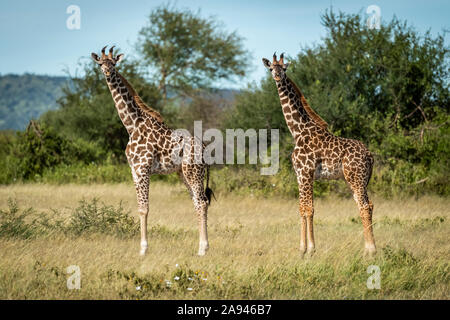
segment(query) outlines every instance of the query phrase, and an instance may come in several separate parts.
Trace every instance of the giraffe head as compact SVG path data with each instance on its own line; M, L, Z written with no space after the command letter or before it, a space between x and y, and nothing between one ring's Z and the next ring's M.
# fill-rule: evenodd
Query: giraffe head
M272 63L267 59L264 58L262 59L264 66L270 70L273 77L275 81L279 81L283 80L286 76L286 71L289 65L289 63L284 63L283 59L285 54L281 53L280 58L277 62L276 52L273 56L273 61Z
M108 55L105 54L105 50L107 46L106 46L101 50L102 56L100 57L94 53L91 54L92 58L96 63L100 65L102 71L108 78L115 70L115 65L120 61L121 61L124 55L120 54L115 57L113 55L113 50L114 46L110 48Z

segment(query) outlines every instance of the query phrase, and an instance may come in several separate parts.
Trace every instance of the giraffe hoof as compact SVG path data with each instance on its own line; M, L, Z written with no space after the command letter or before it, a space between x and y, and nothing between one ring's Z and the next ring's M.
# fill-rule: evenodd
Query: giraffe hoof
M200 249L199 248L198 255L199 256L205 256L207 251L207 248L202 250Z
M365 246L364 255L367 256L371 257L375 255L376 253L376 248L374 244L370 243L366 243Z
M374 248L365 248L364 252L364 256L367 257L371 258L375 256L376 254L376 249Z
M303 258L306 252L306 247L300 247L300 254L301 258Z
M207 253L206 252L209 248L209 244L207 243L201 243L199 247L198 254L199 256L203 256Z
M316 251L314 247L309 247L307 251L307 255L309 256L313 256L315 252Z
M143 256L146 254L148 248L148 244L147 241L143 240L142 240L140 244L140 255Z

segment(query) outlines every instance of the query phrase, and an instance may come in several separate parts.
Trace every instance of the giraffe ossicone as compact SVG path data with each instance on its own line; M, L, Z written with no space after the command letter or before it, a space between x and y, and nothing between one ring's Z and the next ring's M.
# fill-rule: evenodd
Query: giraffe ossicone
M328 129L328 125L309 105L306 99L297 86L286 74L289 64L284 62L284 54L281 54L279 61L274 53L272 63L268 59L262 58L264 66L269 69L276 84L284 117L288 127L295 141L295 145L291 158L294 170L296 174L299 190L299 210L301 221L300 246L301 254L315 252L315 244L313 226L314 209L313 204L313 184L316 179L344 179L348 182L358 206L362 223L365 243L365 253L374 254L376 250L372 224L373 203L368 199L367 186L371 177L374 159L367 147L360 141L334 136Z
M204 145L196 143L195 137L184 137L177 134L165 124L162 117L157 111L145 104L131 85L116 69L116 64L123 59L124 54L114 55L112 46L107 56L105 52L106 46L101 51L101 57L94 53L91 54L92 58L100 67L105 77L119 116L129 135L129 140L125 152L132 174L136 190L141 233L140 254L144 255L148 249L147 234L147 227L149 187L149 179L151 174L165 174L177 172L185 184L191 196L198 219L199 235L199 244L198 255L204 255L209 247L207 229L207 212L213 193L209 186L209 165L203 161L193 161L193 159L202 159ZM182 161L175 162L172 154L177 154ZM204 188L203 182L206 174L206 188ZM183 153L186 149L193 150L193 152Z

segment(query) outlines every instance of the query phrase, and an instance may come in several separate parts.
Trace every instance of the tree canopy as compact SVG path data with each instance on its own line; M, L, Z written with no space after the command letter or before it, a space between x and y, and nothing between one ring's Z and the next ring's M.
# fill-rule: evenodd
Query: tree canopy
M151 77L157 85L165 100L169 89L179 93L185 93L192 89L209 87L215 80L231 80L236 76L244 76L247 69L245 59L249 56L243 46L243 39L235 32L226 32L222 24L212 17L206 18L201 17L199 12L195 13L189 10L182 10L163 5L153 10L149 16L148 24L141 29L136 47L147 67L151 70Z

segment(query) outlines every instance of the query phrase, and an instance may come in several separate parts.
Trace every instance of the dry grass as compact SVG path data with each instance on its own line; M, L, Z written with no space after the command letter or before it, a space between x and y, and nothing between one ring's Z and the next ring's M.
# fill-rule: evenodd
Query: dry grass
M392 200L374 199L374 231L379 251L375 259L362 258L363 238L356 205L351 199L316 199L315 229L317 253L312 257L301 259L299 255L299 223L296 200L276 198L267 199L220 194L209 210L209 227L210 249L206 257L196 257L198 235L193 206L183 186L172 186L155 182L151 187L149 226L149 252L144 258L138 257L139 237L121 238L110 235L92 234L75 237L59 233L27 239L0 237L0 299L202 299L398 299L449 299L450 215L450 200L434 197L424 197L418 200ZM116 206L122 201L123 207L137 219L134 186L126 184L102 185L56 185L20 184L0 188L0 209L7 210L7 198L15 198L20 208L32 207L38 212L51 213L53 208L67 218L82 198L89 200L96 197L106 204ZM81 290L68 290L66 268L69 264L81 267ZM369 290L366 285L368 265L378 265L381 270L381 290Z

